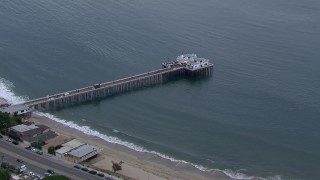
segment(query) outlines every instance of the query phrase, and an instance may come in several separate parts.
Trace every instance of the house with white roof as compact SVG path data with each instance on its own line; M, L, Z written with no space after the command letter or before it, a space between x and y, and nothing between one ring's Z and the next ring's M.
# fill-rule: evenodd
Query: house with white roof
M55 151L56 156L62 158L64 157L64 153L65 154L80 146L84 145L85 143L82 142L76 139L74 139L70 141L61 145L62 147L59 149Z
M76 163L78 163L88 159L98 154L102 150L95 146L88 144L82 142L76 139L74 139L70 141L61 145L62 147L59 149L55 151L56 156L70 161Z
M81 146L67 153L66 152L65 158L70 161L74 163L78 163L88 159L96 155L101 152L101 150L95 146L87 144L85 144Z
M11 114L15 114L16 113L17 115L24 116L30 116L33 109L28 107L28 106L21 104L16 104L18 105L5 106L0 108L1 113L2 112L6 112Z

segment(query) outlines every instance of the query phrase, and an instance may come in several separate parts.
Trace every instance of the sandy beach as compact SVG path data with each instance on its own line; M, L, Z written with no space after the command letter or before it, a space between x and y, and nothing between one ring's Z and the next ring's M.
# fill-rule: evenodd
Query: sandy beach
M98 137L85 134L78 130L69 127L43 116L34 115L27 120L35 123L47 125L60 135L68 139L75 138L84 142L95 145L103 149L100 155L85 165L93 166L101 169L112 170L112 165L111 161L123 161L123 170L119 171L119 174L138 180L166 180L164 179L173 180L197 180L220 179L232 179L219 170L213 170L210 172L202 172L191 165L180 163L175 163L151 153L143 153L134 151L124 146L115 144L109 143Z

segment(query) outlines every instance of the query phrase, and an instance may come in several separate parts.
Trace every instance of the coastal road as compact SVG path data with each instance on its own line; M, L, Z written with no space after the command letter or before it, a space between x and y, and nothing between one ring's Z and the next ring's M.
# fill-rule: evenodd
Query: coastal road
M9 155L6 150L0 148L0 156L4 156L3 161L17 166L26 165L27 169L27 172L33 172L38 175L43 176L44 176L44 173L48 170L41 167L39 167L30 163L27 161L25 161L24 157L23 157L19 155L12 156L11 153ZM21 163L17 162L17 159L20 159L24 161L25 162Z
M72 179L77 180L89 180L104 179L99 177L80 170L73 168L73 164L64 162L64 161L53 158L47 155L39 155L30 151L19 145L14 145L11 143L5 141L5 137L0 140L0 156L4 156L4 161L14 164L17 164L16 159L22 159L27 167L27 170L43 176L47 169L51 169L57 174L64 175Z

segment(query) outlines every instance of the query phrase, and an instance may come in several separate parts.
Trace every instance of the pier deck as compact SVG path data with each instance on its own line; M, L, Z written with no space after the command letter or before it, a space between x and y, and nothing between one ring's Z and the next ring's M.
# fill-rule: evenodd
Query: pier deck
M44 111L57 108L64 107L81 103L99 98L102 98L116 94L137 89L140 88L163 83L167 81L172 77L177 77L186 75L197 76L210 76L213 71L213 64L209 64L211 65L195 70L189 70L182 66L177 66L170 68L165 68L124 78L99 84L99 87L90 86L61 93L32 100L28 101L23 104L29 107L40 111Z

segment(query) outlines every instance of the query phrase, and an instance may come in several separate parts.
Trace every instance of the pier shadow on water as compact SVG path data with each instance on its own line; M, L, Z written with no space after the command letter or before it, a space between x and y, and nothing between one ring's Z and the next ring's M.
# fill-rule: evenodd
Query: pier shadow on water
M87 101L71 105L65 106L57 107L54 109L47 110L46 112L51 113L58 112L62 112L63 110L72 109L76 109L80 107L89 105L92 106L96 107L100 106L101 102L107 100L107 99L111 100L115 98L117 98L124 95L133 94L138 91L149 89L159 88L159 86L173 84L179 81L186 82L192 86L196 86L200 85L204 83L207 83L213 78L211 74L211 76L191 76L186 75L182 76L170 77L164 82L159 84L147 86L136 89L130 90L123 92L116 93L105 97L99 97L92 100Z

